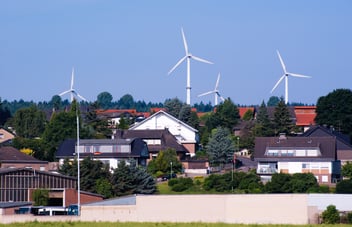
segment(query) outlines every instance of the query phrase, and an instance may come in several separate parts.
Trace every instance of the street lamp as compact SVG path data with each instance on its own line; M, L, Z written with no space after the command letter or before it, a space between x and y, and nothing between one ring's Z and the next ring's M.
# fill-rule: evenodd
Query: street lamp
M77 201L77 214L79 217L80 213L80 154L79 147L80 149L79 132L79 123L78 108L78 102L76 108L76 113L77 131L77 146L76 150L77 154L77 172L77 194L78 192Z
M170 163L170 180L172 177L172 160Z

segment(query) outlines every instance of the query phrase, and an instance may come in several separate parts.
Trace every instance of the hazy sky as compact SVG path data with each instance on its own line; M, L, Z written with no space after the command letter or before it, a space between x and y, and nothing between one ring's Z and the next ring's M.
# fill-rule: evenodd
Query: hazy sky
M315 104L318 98L338 88L352 88L352 0L291 0L221 0L158 0L125 0L30 0L0 0L0 96L3 100L50 101L52 96L69 89L71 77L71 68L75 68L75 89L90 101L95 101L99 93L106 91L111 93L114 101L126 94L131 94L135 100L143 100L147 102L163 102L167 99L176 97L186 103L186 63L181 64L171 75L166 74L185 54L181 32L183 26L190 53L194 55L212 61L214 65L191 61L191 104L203 102L214 102L214 96L210 95L199 98L199 94L214 89L217 76L221 72L219 90L223 97L230 97L234 103L244 105L257 104L268 100L270 96L284 96L284 82L273 93L269 93L283 72L275 50L280 51L288 71L310 76L313 78L289 78L289 101Z

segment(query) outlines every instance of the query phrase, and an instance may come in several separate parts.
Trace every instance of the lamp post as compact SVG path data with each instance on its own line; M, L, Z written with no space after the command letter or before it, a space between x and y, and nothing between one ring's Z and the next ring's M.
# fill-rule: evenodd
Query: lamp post
M79 121L78 110L78 105L77 103L76 109L76 113L77 131L77 146L76 150L77 154L77 172L77 195L78 193L77 200L77 214L79 217L80 213L80 154L79 147L80 149L79 134Z
M170 180L172 177L172 160L170 163Z

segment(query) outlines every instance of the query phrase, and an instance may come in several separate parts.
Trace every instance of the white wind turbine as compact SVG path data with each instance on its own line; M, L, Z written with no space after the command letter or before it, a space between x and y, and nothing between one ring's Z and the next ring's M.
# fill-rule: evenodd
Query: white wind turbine
M221 96L219 91L218 89L220 78L220 74L219 72L216 83L215 88L214 90L203 93L197 96L199 97L204 96L210 94L214 94L215 98L215 103L214 101L215 106L218 105L218 97L223 101L225 101L225 99Z
M299 74L291 73L286 71L286 67L284 63L278 50L277 49L277 53L283 69L284 73L277 82L271 91L271 94L274 91L281 81L285 78L285 104L289 103L288 102L288 77L290 76L295 77L308 78L312 78L309 76L307 76Z
M187 99L186 104L190 105L190 94L191 90L190 73L190 60L193 59L202 62L210 64L214 64L211 62L193 55L192 54L188 52L188 48L186 40L183 29L182 27L181 29L184 45L186 55L179 60L176 64L168 73L169 74L171 74L183 61L187 59L187 84L186 88L187 94Z
M74 97L77 97L84 101L88 101L85 98L78 93L77 93L73 87L74 83L74 68L72 68L71 83L70 89L59 94L59 96L62 96L68 93L70 93L71 98L71 102L73 101Z

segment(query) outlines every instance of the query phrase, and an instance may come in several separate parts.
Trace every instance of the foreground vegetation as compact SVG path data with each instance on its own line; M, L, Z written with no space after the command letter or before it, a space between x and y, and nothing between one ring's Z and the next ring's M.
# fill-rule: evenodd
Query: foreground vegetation
M113 222L30 222L28 223L16 223L10 224L4 225L6 224L0 224L0 227L4 226L9 227L17 227L21 226L30 227L36 227L57 226L64 227L68 226L83 227L91 226L98 227L108 227L112 226L127 227L181 227L252 227L250 226L257 227L264 227L268 226L277 227L291 227L289 226L296 227L316 226L323 227L327 226L331 227L333 226L346 227L351 225L337 224L339 225L327 225L323 224L317 225L284 225L286 224L278 225L264 225L252 224L248 225L240 224L213 223L171 223L167 222L157 223L147 223L143 222L139 223L135 222L125 222L127 223Z

